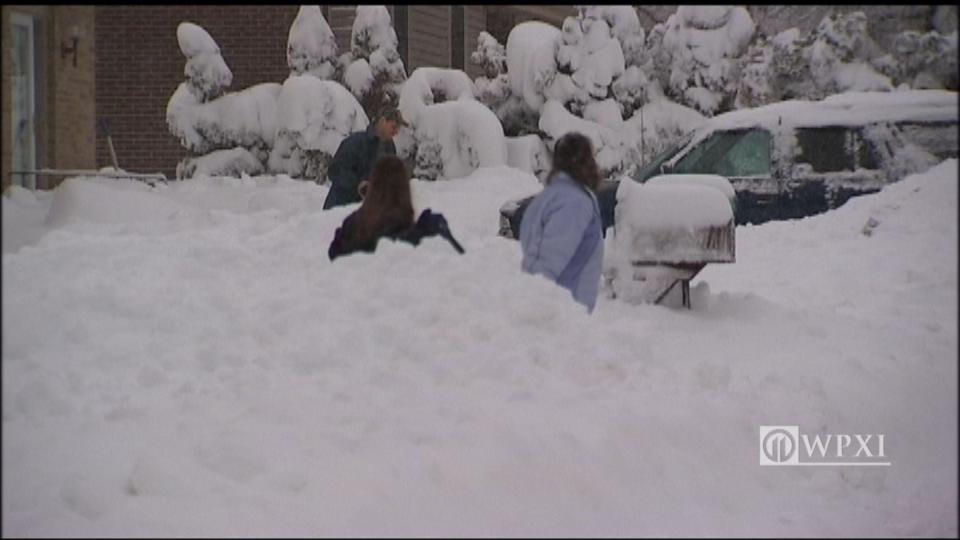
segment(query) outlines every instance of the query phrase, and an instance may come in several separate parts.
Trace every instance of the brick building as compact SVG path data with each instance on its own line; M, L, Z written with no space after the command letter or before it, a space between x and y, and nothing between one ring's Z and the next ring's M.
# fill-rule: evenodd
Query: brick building
M12 171L46 168L94 169L112 165L105 135L97 130L98 120L108 120L119 167L132 172L162 172L171 178L185 151L166 127L165 112L169 98L184 79L184 58L177 45L176 30L178 23L189 20L205 28L217 42L234 77L229 90L234 91L264 82L283 82L289 74L286 59L287 34L300 6L288 5L113 5L105 6L3 6L3 46L5 57L3 64L3 184L35 185L38 189L54 187L62 177L11 175ZM408 74L422 66L451 67L464 70L473 78L480 74L468 59L480 30L488 30L503 43L513 25L528 20L542 20L560 27L565 17L576 13L572 6L397 5L388 7L399 39L399 50ZM335 35L341 52L348 50L355 6L321 6L323 12Z

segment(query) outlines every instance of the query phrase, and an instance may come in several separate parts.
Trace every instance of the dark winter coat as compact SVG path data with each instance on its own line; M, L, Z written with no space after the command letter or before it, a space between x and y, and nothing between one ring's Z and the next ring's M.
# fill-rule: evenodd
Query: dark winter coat
M367 178L375 160L383 155L396 155L396 149L393 141L382 141L375 133L375 124L371 124L366 131L352 133L341 142L328 168L328 177L332 183L323 207L325 209L362 201L358 191L359 183Z
M423 211L413 226L407 227L400 223L387 223L382 226L380 232L371 239L365 242L358 240L355 236L355 221L359 209L347 216L340 227L335 232L334 238L328 249L328 255L331 261L340 256L360 251L371 253L375 251L379 239L384 237L396 240L402 240L417 246L424 237L439 235L449 241L458 252L462 254L464 250L451 234L446 220L442 214L436 214L427 209Z

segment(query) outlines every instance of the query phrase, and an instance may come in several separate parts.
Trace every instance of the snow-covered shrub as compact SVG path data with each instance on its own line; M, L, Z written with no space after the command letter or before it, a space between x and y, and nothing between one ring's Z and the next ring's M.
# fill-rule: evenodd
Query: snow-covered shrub
M487 32L480 31L477 49L471 53L471 61L479 66L484 73L474 80L478 100L492 110L498 117L503 125L504 131L508 136L519 136L537 132L537 115L524 106L520 98L511 91L507 70L507 61L506 48Z
M177 35L181 50L187 58L185 70L187 80L179 85L169 100L166 111L168 128L190 155L178 167L178 178L189 178L198 167L191 165L196 157L217 150L240 148L258 160L262 170L274 141L277 97L281 86L276 83L263 83L238 92L222 93L233 77L220 55L219 48L207 32L193 23L185 22L178 26ZM258 168L249 163L243 167L249 171Z
M181 51L187 59L184 70L184 74L187 78L187 89L193 93L197 101L202 103L219 96L232 83L232 73L221 56L219 47L210 35L201 26L188 22L183 22L178 25L177 34L178 45Z
M895 37L892 52L871 62L879 71L893 80L896 85L904 84L917 89L957 89L958 69L957 30L945 36L934 30L926 33L911 31L902 32Z
M171 133L180 139L181 145L195 155L204 154L213 150L240 146L251 151L264 162L274 142L276 111L276 102L282 85L276 83L263 83L238 92L232 92L205 103L198 102L186 83L181 83L168 103L167 112L167 122Z
M507 145L500 122L494 113L474 99L465 98L426 106L421 109L415 118L414 131L417 141L417 164L415 175L426 180L446 179L463 177L480 167L502 166L507 164Z
M520 98L522 105L536 116L545 102L544 93L545 86L553 81L557 73L556 52L559 45L560 30L546 23L535 21L519 23L509 33L506 44L508 82L512 93Z
M217 150L199 157L189 157L180 162L177 167L177 178L192 178L196 176L227 176L240 177L244 175L259 175L265 172L263 164L259 158L249 151L240 147L231 149Z
M338 51L335 37L327 22L323 16L319 6L301 6L288 32L287 62L292 75L310 74L322 79L334 79L337 75L337 55Z
M498 149L502 149L502 164L506 163L506 152L502 125L495 114L475 100L476 90L466 73L453 69L427 67L414 70L400 92L400 111L411 126L399 132L410 131L414 140L410 150L415 158L414 174L424 179L455 178L453 171L466 170L477 167L475 159L469 158L470 141L464 141L462 134L474 127L458 125L465 118L445 119L437 117L438 111L453 115L464 115L489 129ZM450 106L437 109L437 105L445 105L449 102L464 102L472 105L458 108ZM484 113L476 112L478 106ZM459 136L457 141L452 136Z
M623 166L623 142L620 133L611 127L573 115L559 101L551 100L544 105L539 122L540 128L547 136L546 145L552 150L556 141L566 133L577 131L590 138L596 160L603 176L614 174L620 171Z
M868 62L877 49L867 31L867 17L862 11L855 11L845 15L837 14L826 16L819 24L814 34L814 42L804 51L809 60L811 76L819 95L811 96L817 98L832 94L849 91L884 91L893 89L891 80L874 69Z
M406 72L398 51L398 40L387 8L382 5L370 6L358 5L351 35L351 50L340 57L340 62L343 67L343 84L351 91L361 104L369 117L373 118L385 106L396 106L400 89L406 79Z
M361 131L367 128L369 120L359 103L349 91L337 82L319 79L311 75L292 75L283 83L277 102L277 128L275 142L269 157L269 170L276 173L284 173L294 177L325 182L327 166L344 138L354 131Z
M415 69L402 88L399 100L399 108L404 118L412 125L416 126L418 115L429 105L450 100L465 99L475 99L476 91L472 82L463 71L452 69L429 67Z
M707 115L713 115L731 109L739 83L738 59L746 52L756 26L746 8L735 6L683 6L679 7L676 13L670 16L661 28L651 32L654 63L662 65L668 63L668 71L664 76L666 94L676 101L695 108Z

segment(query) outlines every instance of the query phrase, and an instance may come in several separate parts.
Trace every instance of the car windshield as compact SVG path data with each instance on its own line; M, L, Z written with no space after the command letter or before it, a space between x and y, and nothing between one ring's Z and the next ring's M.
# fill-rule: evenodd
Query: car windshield
M673 169L674 173L695 174L717 174L729 177L739 177L769 174L770 166L770 148L771 136L767 131L759 129L717 132L701 143L679 161Z
M692 140L693 132L682 138L679 142L673 145L653 158L654 159L639 169L632 177L636 182L643 182L651 177L660 173L660 168L663 164L674 156Z

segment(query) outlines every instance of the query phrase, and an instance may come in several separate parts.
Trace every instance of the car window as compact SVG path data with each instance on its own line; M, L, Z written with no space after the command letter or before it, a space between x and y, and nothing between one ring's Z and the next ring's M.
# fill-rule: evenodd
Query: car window
M674 172L679 173L704 174L716 174L731 177L756 176L770 174L770 147L771 137L768 131L760 129L751 130L726 131L715 133L700 144L677 163Z
M853 158L848 141L848 129L841 127L819 127L815 128L797 128L797 139L800 151L797 162L810 164L815 173L823 173L855 170Z

